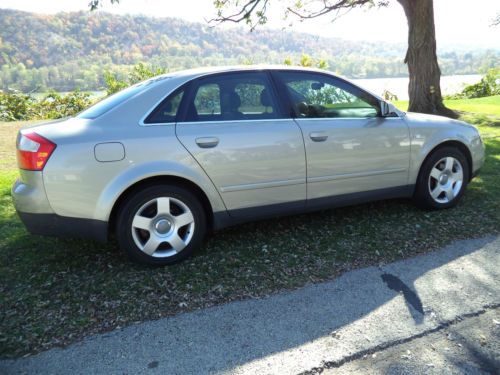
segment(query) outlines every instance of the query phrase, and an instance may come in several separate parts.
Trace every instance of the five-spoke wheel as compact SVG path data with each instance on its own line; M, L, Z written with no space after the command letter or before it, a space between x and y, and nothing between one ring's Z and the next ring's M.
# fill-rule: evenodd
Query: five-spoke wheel
M444 147L438 149L432 153L422 165L417 183L415 194L415 199L417 204L425 208L447 208L455 205L463 193L469 179L469 166L466 158L460 150L452 147Z
M201 204L191 192L185 189L173 186L151 186L134 194L131 198L121 209L118 215L117 226L118 241L122 249L126 251L130 257L144 263L160 265L169 264L189 256L202 240L205 232L205 216Z
M428 182L429 186L429 192L434 200L439 203L449 203L460 193L463 182L463 168L459 160L451 156L440 159L436 164L435 164L430 173Z

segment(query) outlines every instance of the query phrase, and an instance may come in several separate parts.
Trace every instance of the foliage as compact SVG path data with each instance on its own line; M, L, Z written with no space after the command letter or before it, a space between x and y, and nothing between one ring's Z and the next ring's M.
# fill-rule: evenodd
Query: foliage
M159 67L155 67L141 62L133 67L126 80L121 80L115 75L110 72L104 72L104 78L106 83L107 89L107 95L110 95L123 89L129 86L140 82L153 77L167 73L168 69L163 68Z
M305 54L303 53L300 57L300 59L296 65L304 67L313 67L315 66L320 69L324 69L324 70L328 69L329 64L328 63L325 59L319 58L321 59L315 59L310 56L311 55ZM287 56L283 61L284 66L285 65L290 66L294 65L293 59L289 56Z
M63 95L53 91L38 100L31 95L24 94L17 92L0 92L0 121L32 120L35 119L55 119L74 115L91 105L92 101L89 94L78 91L71 92Z
M127 82L119 80L114 74L108 71L107 71L105 72L104 73L104 78L106 85L106 91L107 95L110 95L119 91L129 86Z
M93 102L89 96L91 95L77 90L64 95L51 91L40 100L36 101L32 106L30 112L30 119L54 119L66 117L74 115L77 113L90 106Z
M450 96L448 97L451 99L470 98L468 99L486 97L496 95L500 95L500 68L494 68L489 70L488 70L487 74L478 83L466 86L461 93Z
M83 92L76 90L65 94L61 94L52 90L39 99L29 94L20 93L16 91L8 92L0 92L0 121L32 120L39 119L54 119L71 116L90 106L94 101L89 93ZM145 63L140 63L133 67L131 71L124 80L109 71L104 73L104 78L107 88L107 94L110 95L122 89L134 84L161 74L165 74L167 70L163 68L154 67Z
M20 93L16 91L8 93L0 91L0 121L8 121L25 120L29 119L29 112L30 106L34 100L31 96L26 94Z
M103 71L107 71L121 81L127 81L135 63L143 62L170 70L176 70L204 66L250 63L282 63L287 57L292 61L300 61L303 53L323 60L330 70L352 78L389 77L407 76L407 70L401 59L406 49L403 44L356 42L333 38L327 38L287 31L261 29L249 34L245 29L232 29L208 28L202 24L176 19L83 12L45 15L2 9L0 16L0 89L7 91L14 89L24 92L45 92L51 89L58 91L71 91L77 88L83 91L100 90L107 86ZM472 73L496 66L500 57L499 51L461 52L443 51L439 58L443 74L463 74Z

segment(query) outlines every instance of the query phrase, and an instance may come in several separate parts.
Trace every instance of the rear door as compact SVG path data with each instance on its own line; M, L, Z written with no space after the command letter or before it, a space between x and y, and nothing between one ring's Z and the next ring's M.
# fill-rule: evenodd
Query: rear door
M176 126L177 135L180 141L204 169L219 191L227 208L233 216L259 216L266 212L260 206L266 206L271 212L304 206L306 197L306 169L304 143L299 126L290 118L283 117L268 73L261 71L245 71L212 75L197 80L192 83Z
M356 86L330 75L315 72L287 71L279 71L274 74L281 86L281 91L287 94L292 108L296 115L295 120L303 130L307 161L308 199L313 199L355 193L388 189L407 186L408 182L409 159L410 153L409 131L405 122L399 117L380 117L379 112L379 100Z

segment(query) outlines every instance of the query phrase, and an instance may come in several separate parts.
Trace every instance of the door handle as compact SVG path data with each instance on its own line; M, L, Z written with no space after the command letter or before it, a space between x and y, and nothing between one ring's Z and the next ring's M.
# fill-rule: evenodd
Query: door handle
M212 148L218 145L219 141L219 139L215 137L202 137L200 138L196 138L195 143L201 148Z
M312 141L317 142L322 142L326 140L327 140L328 136L325 132L311 132L309 135Z

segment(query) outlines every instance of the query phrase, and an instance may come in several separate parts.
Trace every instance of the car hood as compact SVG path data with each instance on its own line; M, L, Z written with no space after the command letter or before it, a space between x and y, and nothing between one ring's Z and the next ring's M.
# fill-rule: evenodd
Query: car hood
M457 120L442 116L427 114L411 112L407 112L405 118L409 125L415 124L416 125L423 125L427 124L431 125L442 126L459 127L477 129L472 125L467 123L459 120Z

